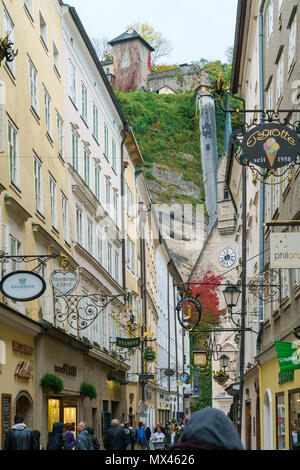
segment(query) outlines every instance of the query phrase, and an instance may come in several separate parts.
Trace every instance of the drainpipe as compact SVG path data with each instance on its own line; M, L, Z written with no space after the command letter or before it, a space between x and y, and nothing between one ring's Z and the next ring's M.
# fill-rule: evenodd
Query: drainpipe
M259 78L260 100L260 109L264 109L264 8L266 0L262 0L260 5L259 16ZM263 183L260 183L260 234L259 245L260 249L259 264L259 272L262 273L264 266L264 239L265 233L264 229L265 195L265 187ZM263 276L264 275L260 274L259 283L260 287L259 310L259 332L257 342L257 356L260 352L261 340L263 329L262 320L263 322L263 307L262 292ZM261 123L262 121L262 115L261 117Z
M121 220L122 228L121 226L122 232L122 280L123 290L126 291L126 263L125 246L126 248L125 241L125 203L124 199L125 193L125 184L124 175L125 171L124 164L124 151L125 141L130 130L130 124L127 122L123 129L124 137L121 143Z

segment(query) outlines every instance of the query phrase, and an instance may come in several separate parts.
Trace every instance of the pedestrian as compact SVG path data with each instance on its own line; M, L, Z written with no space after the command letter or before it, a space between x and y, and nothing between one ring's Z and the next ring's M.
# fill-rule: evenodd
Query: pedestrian
M110 427L106 432L104 436L103 442L106 450L125 450L127 443L125 434L124 429L121 429L118 419L114 419L111 421L111 425Z
M222 411L212 408L208 408L197 412L191 417L185 427L179 442L172 446L170 450L182 451L189 450L193 451L206 450L244 450L240 437L232 422Z
M75 445L76 440L75 439L73 432L71 432L71 426L68 424L64 424L63 429L63 436L64 450L72 450Z
M53 422L52 432L49 438L47 445L46 450L50 450L59 451L64 449L63 436L63 423L59 422L55 422L54 424Z
M94 428L92 427L87 427L87 429L89 436L92 441L93 446L94 450L100 450L100 443L97 437L94 433Z
M169 431L166 436L164 441L167 449L169 448L179 441L179 434L177 430L177 427L175 423L172 423L171 427Z
M151 431L150 427L146 427L146 424L144 424L144 428L146 432L146 436L147 444L146 443L147 447L147 450L150 450L150 447L149 442L151 438Z
M147 446L146 429L145 431L143 422L139 422L139 426L138 429L136 429L134 437L135 441L137 445L137 449L135 450L145 450Z
M32 450L43 450L42 446L40 444L40 431L36 430L33 430L31 434L32 442Z
M124 430L126 441L126 446L125 450L133 450L132 447L132 443L134 443L133 432L132 433L132 428L129 427L129 423L125 423L124 426Z
M87 423L83 421L79 423L78 423L77 427L78 435L77 439L75 443L75 450L86 450L91 451L89 450L94 450L93 444L89 434L87 430Z
M14 422L15 423L12 427L7 433L5 437L4 450L33 450L32 434L32 430L28 428L24 422L24 418L22 414L18 413L15 415Z
M132 436L131 449L129 450L134 451L135 442L133 428L132 426L129 426L130 431L131 431Z
M156 432L152 435L152 438L151 438L154 450L164 450L165 448L164 440L166 436L165 437L165 433L163 433L162 427L159 425L158 424Z

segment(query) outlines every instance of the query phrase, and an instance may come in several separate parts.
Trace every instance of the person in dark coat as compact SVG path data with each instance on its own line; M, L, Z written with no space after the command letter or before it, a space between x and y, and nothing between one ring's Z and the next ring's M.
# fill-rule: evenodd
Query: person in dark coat
M120 425L118 420L114 418L111 422L111 426L106 432L103 440L104 446L106 450L125 450L127 445L126 436L124 431L125 430L120 428Z
M89 437L91 440L95 451L96 450L100 450L100 443L97 437L94 433L94 428L92 427L87 427L88 435L89 433Z
M27 427L24 423L24 417L20 413L16 413L14 420L14 425L8 432L5 437L4 450L33 450L32 435L32 430L27 428Z
M40 441L40 431L36 430L33 430L31 434L32 440L32 449L35 450L41 450Z
M129 427L129 423L128 422L124 424L124 430L126 441L126 445L125 450L135 450L133 449L132 448L132 444L134 443L134 439L133 435L132 428Z
M80 422L77 426L78 436L75 445L75 450L94 450L93 443L90 435L87 430L87 426L86 422Z
M63 429L63 436L64 450L72 450L75 445L76 441L74 435L71 431L71 426L67 424L64 424Z
M149 442L151 438L151 430L148 426L147 428L145 424L144 426L146 433L147 446L147 450L150 450L150 447Z
M63 436L63 423L59 422L57 422L53 424L52 433L49 438L47 445L46 450L50 450L59 451L64 449Z
M211 408L209 408L196 412L189 420L185 427L179 442L170 448L171 451L181 451L190 450L194 452L201 450L245 450L242 444L240 437L231 420L220 410Z

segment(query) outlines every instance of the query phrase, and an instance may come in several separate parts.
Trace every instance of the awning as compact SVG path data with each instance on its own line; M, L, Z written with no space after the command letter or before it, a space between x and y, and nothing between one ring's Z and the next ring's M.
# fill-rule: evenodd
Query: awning
M120 383L122 385L127 385L128 383L129 382L125 380L118 377L112 376L108 376L108 381L114 381Z

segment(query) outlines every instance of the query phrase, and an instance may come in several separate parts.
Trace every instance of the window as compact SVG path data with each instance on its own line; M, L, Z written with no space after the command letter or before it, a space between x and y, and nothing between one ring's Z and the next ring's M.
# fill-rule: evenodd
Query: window
M82 224L82 213L77 207L76 210L76 226L77 242L78 244L83 245L83 238L82 233L83 235Z
M267 90L266 99L266 106L268 110L272 110L273 108L273 81L271 81L269 86Z
M270 38L272 34L273 28L273 1L271 0L268 7L266 15L266 31L267 43L269 43Z
M34 14L34 8L33 1L35 0L24 0L24 4L26 8L26 9L30 15L33 20Z
M18 180L18 172L17 149L17 132L15 128L9 120L8 122L8 150L9 158L10 176L10 180L14 185L18 186L19 181Z
M10 235L9 238L9 255L11 256L15 256L19 255L19 248L20 244L14 237ZM12 260L11 261L11 272L15 272L17 269L17 265L16 261Z
M101 236L98 236L98 261L101 265L103 261L103 242Z
M117 191L114 191L113 201L114 217L114 221L117 226L118 223L118 196Z
M31 107L36 111L34 112L38 113L38 99L37 78L37 72L34 66L31 61L30 59L29 62L29 71L30 91Z
M100 169L98 165L96 163L95 165L95 195L99 202L101 197L101 193L100 188L101 190L100 183Z
M127 267L130 271L131 261L131 243L129 238L127 238L127 244L126 257L126 261Z
M122 65L124 69L125 68L129 67L129 59L128 58L124 58L123 61Z
M71 61L69 61L69 81L70 79L69 85L70 89L69 90L69 95L74 104L76 104L76 70Z
M131 271L134 275L135 273L135 246L131 241Z
M282 6L283 2L283 0L278 0L278 16L280 16Z
M111 276L112 274L112 246L108 243L107 260L108 271Z
M8 13L4 7L3 8L3 37L5 37L7 32L10 32L9 39L13 44L15 39L14 36L14 26L12 21ZM15 75L15 61L13 60L14 61L10 62L5 61L5 64L13 75L14 77Z
M44 94L45 110L46 128L48 134L51 135L51 99L45 87L44 90Z
M119 275L119 256L118 252L115 252L115 279L117 283L118 281L118 284L120 280Z
M46 48L48 49L47 42L47 25L45 20L40 10L39 14L40 24L40 36L43 43Z
M68 203L66 198L63 194L62 197L62 216L64 233L64 237L67 242L69 240L68 231Z
M58 148L58 153L61 158L63 158L63 121L57 111L56 117L57 129Z
M297 391L289 392L289 409L290 423L289 421L290 427L290 450L294 450L299 449L300 440L299 436L300 418L300 390Z
M290 275L289 269L282 269L282 290L283 298L290 297L290 278L289 273Z
M87 89L83 82L82 81L81 92L82 98L82 102L81 115L85 122L87 123L88 115L87 96Z
M73 131L72 134L72 165L74 169L78 172L78 163L79 159L78 148L78 137Z
M88 218L87 223L88 244L87 248L89 253L92 254L93 254L93 225L92 223Z
M277 444L277 450L285 450L285 422L286 424L285 412L284 393L281 393L276 395L276 414L277 420L276 418Z
M296 14L290 27L289 40L288 62L288 71L290 71L291 66L292 66L296 56L295 54L296 50Z
M89 187L90 183L90 155L87 149L85 147L84 149L84 180L85 182Z
M223 196L224 200L226 200L230 199L229 195L229 191L227 185L224 185L223 192Z
M292 273L293 279L293 286L297 286L300 285L300 269L293 269Z
M277 66L277 79L276 96L276 100L277 104L278 102L281 97L283 90L283 68L284 64L283 59L283 54L282 54Z
M53 42L53 56L54 66L57 72L59 73L60 67L60 57L58 49L54 41Z
M273 186L274 195L273 199L274 203L273 210L273 215L278 208L279 208L280 200L280 193L281 185L277 184L278 185Z
M93 135L94 137L98 142L99 138L99 114L98 109L94 103L93 104Z
M107 325L107 315L106 308L104 308L101 315L102 319L102 335L103 333L102 340L102 345L107 351L108 346L108 342Z
M34 174L35 190L36 210L41 213L43 209L42 204L42 165L40 160L35 156L34 159Z
M49 180L50 186L50 200L51 218L51 222L53 227L56 228L57 226L57 220L56 201L56 183L54 179L53 179L51 175Z
M105 122L104 125L104 153L107 159L109 159L109 153L108 136L108 128Z
M112 141L112 167L115 172L116 172L116 143L113 138Z
M110 182L108 178L106 178L106 210L109 214L110 212L110 194L111 186Z

